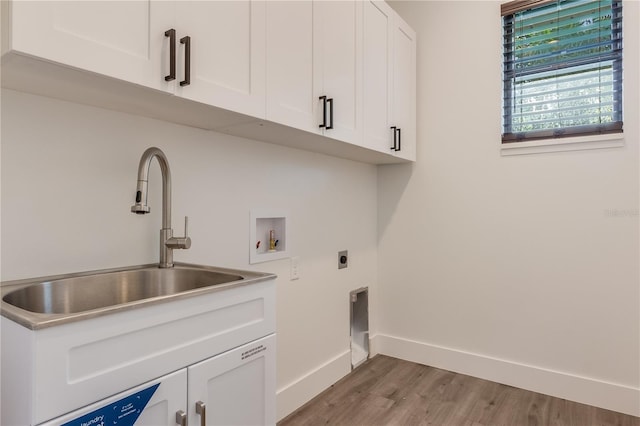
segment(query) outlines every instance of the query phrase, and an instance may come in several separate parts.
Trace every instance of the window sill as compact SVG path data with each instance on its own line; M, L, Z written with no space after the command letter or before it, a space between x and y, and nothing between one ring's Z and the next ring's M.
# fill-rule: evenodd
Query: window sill
M557 139L543 140L524 142L514 142L507 144L501 144L500 149L502 156L522 155L531 154L559 152L622 147L624 146L624 133L616 133L614 134L609 134L586 136L580 136Z

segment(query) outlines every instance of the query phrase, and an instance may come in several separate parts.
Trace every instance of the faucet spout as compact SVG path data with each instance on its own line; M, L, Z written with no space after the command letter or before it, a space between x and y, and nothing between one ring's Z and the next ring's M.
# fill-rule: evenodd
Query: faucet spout
M164 268L168 268L173 267L173 249L188 249L191 244L191 240L186 234L186 224L185 227L185 237L173 238L173 231L171 227L171 175L168 161L164 153L159 149L155 147L150 147L143 153L139 163L138 172L137 188L136 192L135 203L131 208L131 212L138 214L145 214L150 213L150 208L147 203L148 191L148 179L151 162L155 157L161 169L162 177L162 228L160 232L160 258L159 267Z
M135 204L131 207L131 211L137 214L145 214L150 212L150 208L147 203L148 191L148 179L151 162L155 157L160 165L162 176L162 185L163 191L162 196L163 200L162 213L162 228L171 228L171 173L167 158L161 150L155 147L150 147L143 153L139 163L136 197Z

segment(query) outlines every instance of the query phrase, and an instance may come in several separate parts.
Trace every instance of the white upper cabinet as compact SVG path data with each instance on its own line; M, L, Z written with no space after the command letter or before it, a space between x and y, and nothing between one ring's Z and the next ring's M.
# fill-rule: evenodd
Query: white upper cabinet
M265 118L265 1L175 1L176 28L178 35L178 65L176 94L185 98L259 118Z
M133 83L173 93L181 97L255 117L264 118L265 104L265 1L179 1L50 1L44 2L16 1L11 3L12 50Z
M2 86L9 88L150 117L376 164L415 161L416 35L385 2L369 0L306 0L302 1L260 0L201 1L197 0L57 1L15 1L0 1L2 24Z
M348 1L313 1L314 23L314 43L313 47L315 76L317 80L319 120L324 126L324 134L329 137L357 145L361 144L362 138L362 20L362 8L360 2ZM318 99L326 95L326 99Z
M392 144L391 115L392 106L393 68L391 63L393 40L394 12L385 2L367 0L363 3L364 11L363 27L364 33L364 58L363 63L364 73L363 77L364 117L364 145L373 149L391 153Z
M266 69L267 86L266 107L266 118L271 121L314 133L321 133L317 116L318 106L318 88L314 86L313 16L314 7L312 1L268 1L266 5L266 56L267 60Z
M400 157L414 162L416 158L416 34L403 20L396 16L394 28L393 71L392 106L392 124L397 127L396 149L394 152Z
M415 161L416 127L416 37L414 32L385 2L366 0L364 4L364 72L363 80L364 92L364 145L373 149L388 153L407 160Z
M67 1L63 2L45 1L15 1L8 4L11 17L10 48L14 51L84 70L90 71L160 90L173 91L173 84L165 81L164 76L169 70L169 40L163 33L173 26L172 4L167 2L147 1Z
M360 3L349 1L310 1L292 2L268 1L267 9L267 119L271 121L354 144L360 144L362 127L361 118L361 24L362 16Z

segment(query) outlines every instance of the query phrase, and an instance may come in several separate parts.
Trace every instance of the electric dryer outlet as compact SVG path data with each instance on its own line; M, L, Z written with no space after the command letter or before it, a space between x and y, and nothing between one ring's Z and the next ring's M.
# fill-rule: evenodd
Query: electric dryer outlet
M348 268L348 250L343 250L345 251L339 251L338 254L338 269Z

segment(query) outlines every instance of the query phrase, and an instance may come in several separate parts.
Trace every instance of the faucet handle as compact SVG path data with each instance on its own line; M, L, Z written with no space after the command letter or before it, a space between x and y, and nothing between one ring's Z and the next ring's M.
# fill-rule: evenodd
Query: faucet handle
M189 249L191 245L191 240L189 236L188 235L188 216L185 216L184 235L184 237L180 238L179 239L180 248L183 249Z
M191 245L191 240L188 234L188 216L185 216L185 233L184 237L172 237L168 239L165 243L166 246L172 249L189 249Z

